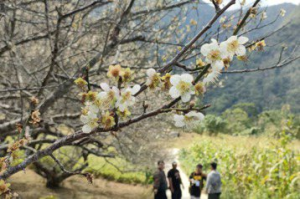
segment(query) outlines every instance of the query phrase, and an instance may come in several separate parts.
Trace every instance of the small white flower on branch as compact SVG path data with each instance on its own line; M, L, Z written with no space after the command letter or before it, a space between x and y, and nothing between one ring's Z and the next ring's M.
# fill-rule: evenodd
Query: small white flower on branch
M180 75L173 75L170 80L172 86L169 92L169 93L173 99L180 97L183 102L187 102L190 101L191 97L194 93L193 86L192 81L193 83L193 76L189 74L184 74Z
M84 124L82 128L82 131L85 133L90 133L94 128L98 127L98 119L97 114L93 113L94 112L90 112L86 115L81 115L80 119Z
M121 95L118 99L116 103L116 107L122 112L128 107L134 105L135 101L135 97L134 96L140 89L141 88L140 85L134 85L136 86L126 88L121 90Z
M119 97L119 89L116 87L114 87L110 88L109 85L105 83L101 83L100 86L103 90L103 92L100 92L98 95L99 99L100 97L100 102L99 107L106 110L110 108L114 107L115 103Z
M233 56L235 55L240 56L244 56L246 53L246 49L244 45L244 44L248 42L248 38L242 36L238 38L237 36L231 36L229 39L221 43L220 46L222 52L227 52L228 55Z
M156 72L156 70L152 68L147 70L147 75L148 77L146 81L146 85L151 89L154 89L158 87L161 81L160 74Z
M211 64L212 68L214 68L218 70L222 70L224 66L223 62L223 58L227 57L227 53L226 49L223 48L221 49L218 43L215 39L211 39L212 42L208 44L204 44L201 48L201 54L206 57L206 62L210 64ZM220 50L224 50L223 52Z
M194 122L198 121L202 121L204 119L204 115L202 113L194 111L190 111L190 112L184 115L180 115L176 114L174 116L175 126L178 127L182 127L187 126L193 123Z
M203 79L203 83L206 85L210 83L216 83L214 82L218 81L218 79L221 74L220 72L216 70L217 71L213 71L210 73Z
M286 13L287 12L283 9L280 10L280 14L283 18L284 17Z
M108 129L114 126L115 125L115 121L114 117L109 113L111 112L107 112L101 116L101 125L102 125L104 129Z
M266 12L262 12L261 16L261 20L265 20L267 17L267 13Z

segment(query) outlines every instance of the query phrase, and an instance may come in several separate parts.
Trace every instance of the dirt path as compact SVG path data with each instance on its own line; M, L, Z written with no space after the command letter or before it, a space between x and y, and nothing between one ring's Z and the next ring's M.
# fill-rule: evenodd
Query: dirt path
M184 189L182 189L182 199L190 199L190 197L189 190L188 190L190 182L189 183L189 178L183 170L181 169L179 160L178 159L178 155L179 149L174 148L171 152L174 158L174 159L178 164L177 168L179 171L181 176L182 182L184 186ZM201 199L207 199L207 194L202 193L201 195ZM167 194L168 198L171 198L171 193L168 189ZM171 165L168 164L166 170L167 171L169 170Z

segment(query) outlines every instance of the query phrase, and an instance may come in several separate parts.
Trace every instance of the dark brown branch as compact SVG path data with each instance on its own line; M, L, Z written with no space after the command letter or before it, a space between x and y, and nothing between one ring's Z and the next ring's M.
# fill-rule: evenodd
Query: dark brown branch
M173 65L179 61L179 60L192 46L203 34L211 28L211 27L216 21L231 5L235 4L236 0L232 0L218 12L216 14L201 31L189 42L188 42L176 56L158 71L158 72L163 74L165 72L169 70ZM140 90L135 96L139 95L140 93L144 91L147 87L146 85L143 85Z
M281 68L293 62L298 59L300 59L300 56L294 58L284 62L280 64L277 64L273 66L265 68L258 67L258 68L250 69L238 70L224 71L221 73L226 74L243 73L256 72L260 71L264 71L276 69Z
M251 14L251 10L257 6L260 1L261 0L256 0L252 6L250 9L249 7L249 9L241 21L241 23L240 21L237 27L233 33L233 35L237 35L237 34L244 25L246 22L246 21L250 15Z

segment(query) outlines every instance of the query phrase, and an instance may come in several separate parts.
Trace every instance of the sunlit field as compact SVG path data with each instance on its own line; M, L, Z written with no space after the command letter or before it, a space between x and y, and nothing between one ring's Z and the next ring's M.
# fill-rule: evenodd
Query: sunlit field
M245 194L249 198L291 198L295 199L299 198L300 158L300 141L290 141L289 135L284 135L280 140L263 137L257 138L245 138L226 136L216 138L204 137L187 149L181 149L180 159L184 169L188 172L192 172L193 167L189 166L202 163L207 172L209 172L209 165L211 161L215 161L219 163L219 170L222 175L223 191L222 198L234 199L245 198Z

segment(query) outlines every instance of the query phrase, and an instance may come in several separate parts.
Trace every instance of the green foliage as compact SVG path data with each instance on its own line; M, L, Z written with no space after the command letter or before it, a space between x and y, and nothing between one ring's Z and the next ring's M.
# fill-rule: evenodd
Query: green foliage
M220 117L212 115L207 115L203 121L198 125L194 128L194 131L200 134L204 133L208 133L210 135L216 135L219 133L226 133L227 122Z
M219 133L235 135L266 135L274 137L278 137L282 129L282 125L285 125L289 120L291 123L289 133L298 139L300 138L300 116L295 114L291 113L289 105L283 105L281 110L272 110L266 111L259 113L254 104L248 103L243 103L241 104L236 104L231 108L226 110L222 113L220 117L212 115L207 115L204 120L193 129L195 133L201 134L205 133L211 135L215 135Z
M239 103L234 105L233 106L232 108L236 109L240 109L247 113L247 116L252 118L253 116L254 118L257 117L258 113L258 110L255 104L253 103Z
M229 127L228 127L232 132L232 133L236 132L240 132L247 128L251 126L249 120L247 112L240 108L235 108L233 109L227 109L222 115L224 119L225 117L229 124Z
M56 158L62 163L67 170L75 170L79 168L83 164L84 164L83 158L80 156L78 155L81 153L81 149L79 149L74 147L66 146L67 147L63 147L53 153ZM38 161L41 163L47 168L52 170L52 172L58 174L62 174L63 172L56 162L51 158L51 157L47 156L42 158Z
M204 165L204 169L208 170L210 161L217 161L219 165L218 169L221 173L223 186L222 199L250 199L254 198L271 199L294 199L299 198L300 180L300 153L298 149L292 150L289 146L293 137L287 132L291 128L289 123L280 134L280 139L267 142L267 140L262 147L258 147L254 142L253 146L249 146L250 139L246 141L248 145L242 144L238 146L235 143L231 145L228 137L226 141L218 142L213 139L203 141L194 145L188 150L183 149L180 154L180 160L185 169L189 174L192 170L194 165L201 163Z
M151 174L149 177L149 171L142 171L135 169L135 167L125 160L121 158L106 159L102 158L97 158L93 156L91 156L88 161L89 163L89 167L84 171L91 173L96 177L100 177L104 178L108 180L111 180L123 183L134 184L148 184L152 182L151 179Z

